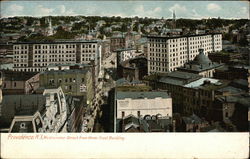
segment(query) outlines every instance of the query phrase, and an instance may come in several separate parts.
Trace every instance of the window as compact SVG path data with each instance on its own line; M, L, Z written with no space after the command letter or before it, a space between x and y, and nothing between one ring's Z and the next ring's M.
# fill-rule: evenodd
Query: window
M16 87L16 82L14 82L14 87Z
M122 112L122 118L126 117L125 116L125 112L123 110Z

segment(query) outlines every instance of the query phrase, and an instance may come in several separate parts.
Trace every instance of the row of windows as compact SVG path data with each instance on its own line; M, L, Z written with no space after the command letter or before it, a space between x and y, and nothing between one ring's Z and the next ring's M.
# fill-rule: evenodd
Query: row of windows
M171 42L186 41L187 41L187 38L190 40L202 40L211 39L212 37L212 35L206 35L208 36L203 36L191 37L179 38L174 39L170 39L167 41ZM152 42L157 42L162 43L166 42L166 39L153 38L149 38L149 41ZM221 35L214 35L215 38L217 38L221 37Z
M29 51L25 51L21 50L22 51L18 50L20 51L14 51L14 54L27 54L28 52Z
M27 63L29 61L26 59L15 59L14 62L17 63Z
M14 50L19 49L28 49L28 45L14 45Z
M69 54L70 55L65 54L67 55L47 55L49 56L45 55L35 55L34 58L56 58L60 57L58 58L63 57L61 58L67 57L65 58L70 57L75 57L74 53L73 55Z
M28 65L29 64L25 64L21 63L23 64L14 64L14 67L27 67Z
M75 83L76 82L76 78L62 78L64 79L59 78L57 81L58 83L62 83L64 81L66 83ZM49 84L54 84L55 83L55 79L49 79ZM78 80L81 80L81 82L84 82L84 78L82 78Z
M75 55L76 51L74 50L70 51L60 50L49 50L51 51L43 50L36 50L35 49L34 54L49 53L74 53Z
M75 61L75 58L62 59L58 58L60 59L56 58L54 59L48 59L50 60L44 59L35 59L34 62L58 62L71 61Z
M72 48L76 48L76 45L74 44L68 44L64 45L34 45L34 49L63 49Z

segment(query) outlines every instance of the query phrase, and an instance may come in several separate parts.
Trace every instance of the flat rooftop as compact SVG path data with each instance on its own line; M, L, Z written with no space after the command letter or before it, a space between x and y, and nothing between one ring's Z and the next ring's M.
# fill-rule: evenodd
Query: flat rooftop
M119 99L131 98L132 99L142 99L146 98L150 99L161 98L171 98L168 94L167 92L151 91L153 92L124 92L118 91L116 94L116 98Z

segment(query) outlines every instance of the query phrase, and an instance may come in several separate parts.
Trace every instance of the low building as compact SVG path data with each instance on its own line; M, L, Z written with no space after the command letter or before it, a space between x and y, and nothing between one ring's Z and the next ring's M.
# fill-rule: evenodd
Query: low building
M140 55L142 55L142 53L138 53L136 49L128 48L124 48L126 49L120 49L116 50L117 54L117 65L120 63L125 61L136 57Z
M151 118L150 116L146 116L145 118L140 118L130 114L117 122L120 123L116 125L118 125L117 130L119 132L157 132L167 132L172 131L172 128L171 119L162 119L159 115L158 117L156 116Z
M248 77L248 72L249 68L247 67L243 67L231 66L223 65L225 66L221 67L215 69L214 78L221 79L229 80L242 79L247 79Z
M196 115L194 114L190 115L192 116L182 117L184 129L185 132L200 132L202 128L204 128L210 125L209 124L209 123L203 119L202 119Z
M117 74L119 78L124 78L128 80L129 81L138 80L142 80L145 75L146 77L147 73L147 61L146 57L139 56L132 59L127 60L121 63L117 66Z
M243 56L239 53L234 53L236 52L230 53L231 52L226 52L220 51L222 52L218 52L212 53L208 55L209 59L211 59L211 61L221 63L229 64L236 59L239 59Z
M92 75L91 71L89 69L85 68L86 69L82 69L62 70L57 70L45 71L40 74L40 87L48 88L52 88L61 86L61 87L63 91L66 95L79 96L86 96L87 98L87 103L91 102L94 96L93 84Z
M14 94L29 94L34 92L39 86L39 73L25 72L21 72L5 70L3 72L2 70L3 80L3 88L2 86L3 95Z
M165 92L158 92L154 91L150 92L145 91L143 92L136 92L126 91L128 92L117 91L115 94L114 116L114 130L117 131L118 125L120 120L125 118L126 116L131 115L135 116L139 118L143 118L147 116L154 118L158 117L164 119L168 119L172 118L172 100L170 96Z
M185 64L184 63L184 67L176 68L180 71L184 72L188 72L198 74L203 76L204 77L213 77L214 71L215 73L215 68L222 66L223 65L215 62L212 62L206 55L205 56L204 49L199 49L199 53L194 59L194 60Z

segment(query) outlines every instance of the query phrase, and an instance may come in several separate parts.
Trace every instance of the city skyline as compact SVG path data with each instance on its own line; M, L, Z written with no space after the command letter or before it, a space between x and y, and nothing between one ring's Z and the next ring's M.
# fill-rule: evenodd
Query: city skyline
M157 2L149 1L74 1L72 4L72 1L5 1L1 1L1 18L7 17L22 16L32 16L36 17L47 16L74 16L78 15L89 16L111 16L132 17L136 16L140 17L165 18L171 18L174 10L177 18L187 18L194 19L211 18L218 17L228 19L249 19L249 2L245 1L194 1L190 2L186 1L179 1L175 2L171 1L155 1Z

